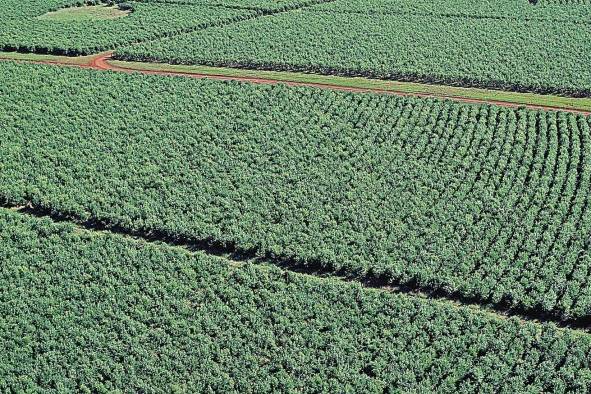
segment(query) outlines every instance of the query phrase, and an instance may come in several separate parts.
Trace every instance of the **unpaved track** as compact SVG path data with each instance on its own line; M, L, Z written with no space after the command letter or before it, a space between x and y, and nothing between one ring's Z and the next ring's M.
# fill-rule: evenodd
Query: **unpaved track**
M475 99L458 96L426 93L410 93L402 91L381 89L377 88L360 88L348 87L331 84L304 82L285 81L272 79L248 77L231 76L185 72L160 71L148 70L139 70L115 66L108 61L112 59L112 52L104 52L92 57L88 64L75 64L56 61L34 61L32 62L45 64L86 68L97 70L131 73L138 73L150 75L174 76L196 78L205 78L228 81L230 80L261 84L284 84L290 86L301 86L314 87L339 91L363 93L374 93L429 98L447 99L466 103L479 104L489 104L512 108L523 108L561 111L587 115L591 115L591 111L578 110L565 107L524 104L520 104L498 100L489 100Z

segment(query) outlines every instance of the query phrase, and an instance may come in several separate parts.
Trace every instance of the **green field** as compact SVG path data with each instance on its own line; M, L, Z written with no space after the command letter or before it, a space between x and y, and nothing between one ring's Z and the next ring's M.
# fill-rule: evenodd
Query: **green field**
M129 15L131 11L125 11L113 6L97 5L99 6L66 7L40 16L37 19L44 20L48 20L64 22L78 22L82 21L105 20L115 19Z
M567 6L565 5L572 6L589 6L591 5L591 1L589 0L529 0L532 2L537 5L544 6L556 5Z
M496 101L513 104L540 106L591 112L591 98L578 98L503 91L487 89L465 88L450 86L370 79L361 77L345 77L307 73L255 70L206 66L174 65L162 63L133 62L113 60L109 62L117 67L131 70L146 71L152 71L220 76L240 78L265 79L275 81L330 85L337 87L352 88L421 95L431 95L440 97L470 99L488 101ZM6 56L11 54L3 53L0 57Z
M94 0L90 3L99 5L84 6L85 1L65 0L0 0L0 50L71 56L88 55L126 45L178 35L203 29L212 26L220 26L269 14L287 11L323 2L328 0L304 0L282 1L278 0L218 1L131 1L125 2L127 9L123 11L111 6L107 6L108 1Z
M438 84L585 97L591 95L591 8L585 7L571 18L564 7L537 7L520 0L495 1L496 12L491 16L482 15L493 7L488 0L422 1L379 1L376 6L362 2L335 1L269 17L254 19L240 23L117 49L116 56L119 60L146 61L286 71L303 71L321 74L368 77ZM547 61L550 53L561 61ZM447 3L446 7L436 8L439 3ZM346 12L349 7L359 12Z
M591 393L591 2L583 0L0 0L0 393L585 393Z
M573 5L578 2L582 3L588 0L538 0L539 8L531 4L537 0L478 0L474 1L462 0L353 0L342 1L337 0L314 8L322 11L355 14L396 14L438 16L445 18L451 17L472 18L477 17L485 19L538 21L573 22L584 24L589 24L589 10L585 7L564 7L568 4Z
M295 9L305 6L331 1L334 0L142 0L143 2L152 3L166 3L172 5L182 4L187 5L201 5L217 7L221 7L245 9L249 9L258 11L262 14L270 13Z
M458 104L444 101L334 92L315 89L122 74L3 63L0 90L3 107L7 109L0 135L3 170L0 174L0 196L13 205L31 204L80 220L89 220L134 231L155 232L172 238L232 245L241 252L360 277L379 277L395 283L413 284L537 313L548 313L558 318L587 318L591 312L591 295L589 243L591 224L588 190L591 181L590 118L571 114ZM50 79L52 83L40 90L32 88Z
M316 278L248 264L235 268L222 259L104 233L90 232L0 209L0 285L2 292L0 323L0 388L7 392L353 392L381 393L391 387L407 392L488 392L498 389L508 392L585 392L591 385L591 336L553 327L498 318L463 307L361 288L357 285Z
M359 89L379 92L438 97L442 98L475 100L529 106L587 112L591 112L591 98L577 98L538 94L502 91L489 89L465 88L451 86L382 80L359 77L345 77L306 73L241 69L220 67L181 65L174 65L162 63L131 62L127 61L109 60L108 63L118 68L137 71L158 72L180 74L196 74L216 77L220 76L224 77L242 79L261 79L269 81L304 84L321 85L326 87ZM37 62L50 62L58 64L88 65L94 56L79 56L75 57L12 52L0 52L0 60L11 60Z
M257 14L255 10L235 9L194 5L170 5L158 3L131 2L134 11L123 18L97 18L83 17L85 8L60 8L61 3L56 0L27 0L34 4L29 7L21 7L13 0L0 0L0 17L4 23L0 25L0 49L4 51L12 51L74 56L79 55L88 55L107 50L126 44L174 35L184 32L198 30L208 26L224 24L251 17ZM109 9L99 5L99 9ZM12 9L19 7L18 11Z

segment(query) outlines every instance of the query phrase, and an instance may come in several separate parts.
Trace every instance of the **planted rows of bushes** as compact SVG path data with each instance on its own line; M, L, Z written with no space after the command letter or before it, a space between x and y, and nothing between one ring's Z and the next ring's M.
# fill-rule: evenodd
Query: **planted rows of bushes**
M191 255L179 249L132 240L113 235L75 230L72 226L0 209L0 287L3 293L0 302L0 390L8 392L60 391L65 392L356 392L524 392L585 393L591 386L591 340L590 335L512 319L503 319L468 308L402 295L390 294L332 280L324 280L253 265L232 266L224 260L200 254Z
M314 10L333 13L378 14L405 14L435 16L442 18L458 17L472 19L500 19L513 20L517 23L527 21L538 21L575 22L587 25L591 24L591 10L586 7L563 7L550 4L544 7L534 7L526 0L441 0L350 0L344 1L338 0L314 7Z
M126 229L221 244L280 263L288 263L409 284L518 308L533 313L548 313L558 317L585 318L591 314L591 262L590 257L591 213L588 193L591 175L590 118L562 113L529 111L388 96L338 93L309 88L294 88L128 75L3 63L1 77L0 157L0 197L12 205L29 203L81 220L99 221Z
M30 17L33 15L39 15L75 4L72 0L24 0L20 1L10 0L0 0L0 16L3 22L12 19L22 19Z
M258 11L262 13L271 13L281 11L287 11L311 5L319 4L332 1L333 0L137 0L148 3L163 3L174 4L197 5L202 5L220 7L225 7L243 9L249 9Z
M0 8L4 8L0 28L0 50L69 55L86 55L110 49L120 45L146 40L160 38L211 26L220 25L255 16L258 12L251 10L241 10L218 7L171 5L155 3L128 2L127 5L133 7L133 12L124 18L101 20L70 21L66 23L36 18L46 12L68 5L63 1L38 0L26 5L20 5L20 1L10 0L0 0ZM19 8L19 12L14 16L8 10Z
M338 2L323 5L318 9L314 7L190 34L118 49L115 56L124 60L155 61L179 64L196 64L277 70L297 71L354 76L359 75L378 78L556 94L568 96L591 96L591 45L591 28L581 27L579 18L572 22L549 20L495 19L419 14L379 14L357 13L353 15L336 11L344 6ZM553 60L547 59L550 52Z

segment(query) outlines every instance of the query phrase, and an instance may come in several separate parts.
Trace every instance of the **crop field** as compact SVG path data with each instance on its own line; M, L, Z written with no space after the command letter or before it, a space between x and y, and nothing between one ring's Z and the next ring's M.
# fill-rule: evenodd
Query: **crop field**
M85 55L112 49L118 46L177 35L183 33L201 30L207 27L224 25L262 15L285 11L312 4L320 3L325 0L265 0L175 1L151 0L126 2L125 15L117 15L117 6L107 6L104 1L94 0L99 5L79 7L85 3L65 0L28 0L24 5L14 0L0 0L0 19L4 22L0 26L0 50L39 53L74 55ZM112 9L110 15L115 14L119 17L106 17L108 8Z
M585 5L587 6L591 5L591 1L587 0L530 0L534 4L546 6L547 5L562 5L577 6L581 6Z
M314 10L322 10L331 12L366 13L375 14L379 13L390 14L424 14L446 16L478 17L486 19L515 19L538 20L574 21L585 22L585 17L590 12L584 7L563 7L565 3L549 0L543 3L539 1L540 6L532 6L531 2L519 0L477 0L473 1L461 0L353 0L341 1L338 0L314 7ZM572 4L577 3L573 0Z
M56 1L38 0L36 5L29 14L10 16L10 8L0 11L0 17L4 18L3 12L9 15L0 28L0 46L1 50L74 55L86 55L114 48L115 46L143 40L161 37L182 31L195 30L208 26L225 23L254 15L255 11L199 6L195 6L133 3L133 11L127 16L114 19L85 19L62 21L51 18L43 17L47 11L55 9ZM13 3L12 1L2 0L0 6L4 2Z
M260 86L139 76L99 75L91 72L39 66L2 65L2 106L8 110L0 136L4 166L0 179L1 196L15 206L30 203L80 219L111 223L132 231L154 231L175 238L234 244L242 250L355 275L383 277L399 283L415 283L493 302L579 318L591 315L591 263L589 253L591 214L588 191L591 178L590 117L458 104L428 100L325 92L315 89ZM43 90L31 89L49 77L54 83ZM95 97L102 97L102 105L97 109ZM71 92L66 102L62 97L64 91Z
M505 1L495 6L494 17L483 16L494 5L484 0L474 2L452 1L459 5L440 8L431 2L416 2L400 1L405 5L399 9L397 1L380 1L374 6L358 1L352 3L335 1L268 18L259 18L242 23L119 49L116 55L118 59L283 70L306 71L324 74L358 75L390 79L415 81L580 96L589 96L591 89L591 8L584 8L579 16L570 20L554 7L536 7L525 2ZM560 58L560 62L547 62L549 52ZM353 18L346 9L359 11Z
M583 0L0 0L0 393L591 393L591 2Z
M175 4L198 5L243 9L250 9L265 13L277 11L288 10L298 8L307 5L311 5L333 0L139 0L146 3L160 3Z
M513 392L538 391L565 392L580 391L591 384L591 338L548 327L501 318L405 296L363 290L360 286L286 273L276 269L250 265L233 268L221 259L108 234L98 234L0 209L0 285L3 289L1 327L10 327L21 335L2 337L0 357L1 390L30 392L48 388L63 391L109 392L124 386L129 392L148 392L159 386L165 392L200 391L231 392L298 392L304 389L316 392L381 392L389 386L407 390L489 391L496 387Z

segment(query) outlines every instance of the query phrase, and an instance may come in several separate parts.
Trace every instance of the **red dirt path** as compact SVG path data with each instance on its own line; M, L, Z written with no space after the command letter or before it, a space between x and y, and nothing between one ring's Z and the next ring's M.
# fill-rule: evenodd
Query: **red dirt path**
M290 86L302 86L315 87L340 91L365 93L369 92L374 93L431 98L447 99L461 102L479 104L492 104L505 107L516 108L523 107L531 109L553 110L569 112L586 115L591 115L591 111L585 111L555 106L551 106L524 104L519 104L497 100L489 100L473 99L451 95L432 94L424 93L411 93L393 90L387 90L376 88L357 88L340 86L331 84L300 82L293 82L262 78L226 76L222 75L164 71L142 70L136 70L119 67L108 62L112 57L112 52L106 52L97 55L91 58L89 63L85 64L69 64L56 61L37 61L36 63L87 68L96 70L111 71L130 73L139 73L153 75L176 76L196 78L206 78L218 80L231 80L262 84L284 84Z

